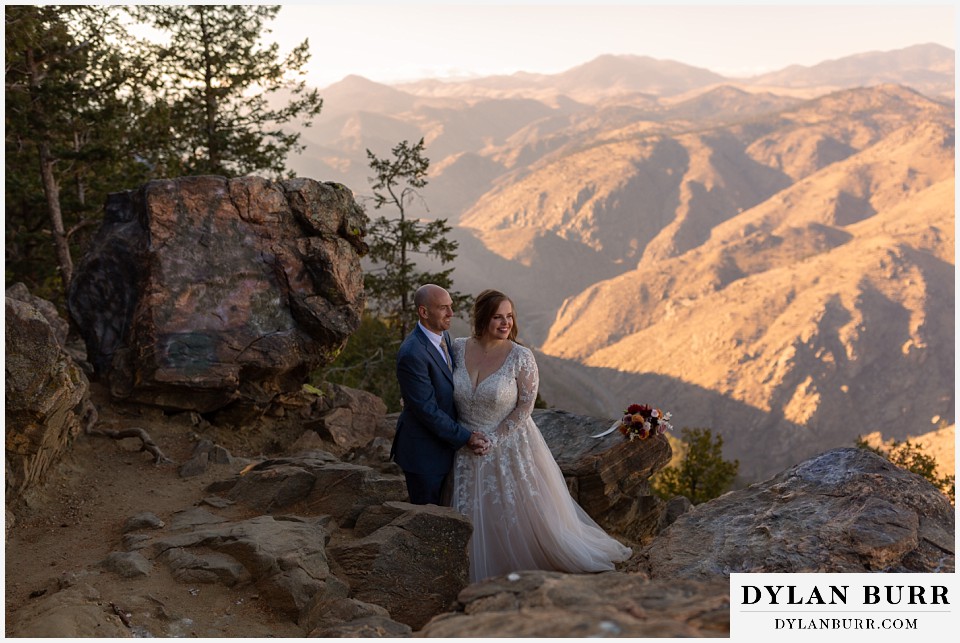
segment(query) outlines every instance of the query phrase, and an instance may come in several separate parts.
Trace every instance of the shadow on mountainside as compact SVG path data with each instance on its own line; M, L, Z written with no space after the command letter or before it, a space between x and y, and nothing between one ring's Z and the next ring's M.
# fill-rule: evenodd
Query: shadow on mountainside
M740 460L740 481L745 484L764 479L812 456L835 447L852 446L857 436L844 434L842 425L837 427L837 432L814 443L807 439L807 429L776 414L760 410L711 390L686 383L676 378L651 374L633 374L606 368L587 367L573 361L546 355L537 352L541 395L548 405L560 406L573 413L615 419L622 413L624 407L632 403L651 404L673 413L672 423L677 434L684 427L707 428L723 437L724 458Z

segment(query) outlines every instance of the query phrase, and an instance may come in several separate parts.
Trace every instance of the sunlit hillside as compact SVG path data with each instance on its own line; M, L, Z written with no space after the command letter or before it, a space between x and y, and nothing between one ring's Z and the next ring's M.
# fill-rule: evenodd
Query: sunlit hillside
M954 418L954 117L951 51L933 45L842 60L820 68L791 68L753 80L730 82L707 71L641 57L606 57L556 76L523 74L451 83L428 81L390 88L352 77L328 89L329 120L305 134L310 143L297 171L348 185L362 198L367 188L366 148L382 155L399 140L424 138L432 163L423 216L448 218L460 244L453 277L457 288L468 293L495 286L515 297L524 341L538 352L543 398L567 410L611 417L632 401L652 401L672 410L679 426L704 426L723 433L727 455L739 458L747 480L774 472L824 448L851 445L856 436L878 431L886 439L920 435ZM856 83L858 68L869 82Z

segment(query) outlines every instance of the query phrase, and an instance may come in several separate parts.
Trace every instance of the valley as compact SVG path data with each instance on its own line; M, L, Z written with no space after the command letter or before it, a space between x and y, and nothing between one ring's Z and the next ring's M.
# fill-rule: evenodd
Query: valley
M473 293L492 286L516 299L523 342L538 350L542 394L547 403L574 412L613 417L631 402L651 402L673 411L677 426L707 427L723 435L726 456L739 459L744 480L759 479L827 448L851 445L857 436L879 431L885 439L924 435L954 421L954 115L951 50L930 45L846 61L863 66L863 85L850 73L841 81L832 64L735 81L676 63L640 57L603 57L557 76L520 75L450 83L428 81L389 88L354 76L325 89L325 115L306 133L307 151L290 162L300 175L344 183L362 200L368 188L365 149L381 154L398 141L424 139L432 171L417 216L447 219L459 244L453 277L456 290Z

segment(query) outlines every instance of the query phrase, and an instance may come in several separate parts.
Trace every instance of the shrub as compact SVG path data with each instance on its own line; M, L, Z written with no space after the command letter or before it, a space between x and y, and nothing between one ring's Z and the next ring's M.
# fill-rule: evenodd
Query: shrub
M659 496L666 499L680 495L685 496L694 504L699 504L720 496L730 488L735 479L739 469L739 460L728 461L722 458L722 438L719 434L714 437L710 429L702 428L684 428L681 432L681 449L683 453L677 465L664 468L652 480L653 491Z
M952 504L955 504L955 475L949 475L941 477L937 475L937 462L933 457L924 452L920 444L908 440L901 442L894 439L888 447L878 446L871 446L862 436L858 436L854 446L872 451L884 457L897 466L922 476L948 496Z

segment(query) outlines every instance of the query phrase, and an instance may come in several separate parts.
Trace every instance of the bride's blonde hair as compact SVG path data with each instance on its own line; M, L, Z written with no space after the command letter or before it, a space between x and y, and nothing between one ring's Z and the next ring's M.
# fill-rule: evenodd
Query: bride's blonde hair
M481 292L475 299L472 314L473 336L478 339L480 338L503 301L509 301L513 309L514 321L508 339L515 342L518 333L518 326L516 318L516 307L513 301L505 294L496 290L488 289Z

